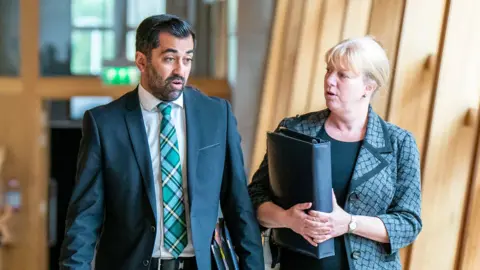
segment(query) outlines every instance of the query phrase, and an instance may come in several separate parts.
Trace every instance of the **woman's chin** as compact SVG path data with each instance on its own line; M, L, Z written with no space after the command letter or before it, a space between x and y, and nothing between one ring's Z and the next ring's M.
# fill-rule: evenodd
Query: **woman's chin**
M330 110L338 108L339 106L338 102L332 99L328 99L327 97L326 101L326 105Z

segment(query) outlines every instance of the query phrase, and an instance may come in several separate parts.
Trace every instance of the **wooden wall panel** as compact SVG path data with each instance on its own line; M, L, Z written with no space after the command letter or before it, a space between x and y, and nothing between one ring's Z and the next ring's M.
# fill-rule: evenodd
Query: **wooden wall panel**
M12 166L17 174L21 175L21 179L23 199L23 210L18 223L22 223L24 230L18 232L19 239L18 248L3 266L7 269L35 269L42 270L47 269L48 259L46 216L47 191L49 175L49 169L41 165L47 165L45 161L48 157L41 139L42 114L41 101L35 94L36 83L39 77L39 44L40 0L20 0L20 40L21 66L20 66L23 91L19 97L15 97L16 101L2 106L4 121L10 122L11 125L1 125L3 126L15 126L15 135L7 146L12 151L19 150L22 154Z
M45 167L37 171L42 151L39 138L40 132L37 128L40 124L40 100L24 94L13 96L0 96L0 127L9 127L0 131L0 145L6 146L7 156L3 174L5 180L15 178L19 180L22 192L22 206L19 212L14 215L9 225L12 229L13 237L11 245L1 247L3 269L15 270L19 269L37 269L41 270L47 268L46 253L47 251L45 217L40 208L40 202L46 202L39 197L46 191L46 186L42 186L45 176L38 174L49 169ZM41 158L45 160L46 156Z
M391 86L395 75L394 70L396 63L399 37L403 19L404 4L404 0L392 0L388 1L380 0L373 0L372 9L368 34L374 37L382 44L386 51L391 65L391 78L388 84L384 88L379 90L375 95L372 101L372 105L377 114L387 120L387 114L391 90L392 92Z
M424 142L428 127L430 107L432 103L432 94L436 81L437 59L439 52L446 0L425 0L423 1L407 1L405 7L402 30L399 42L397 60L391 94L391 100L388 120L412 132L416 139L420 150L423 154L424 146ZM429 19L425 21L425 11L430 14Z
M19 94L22 90L22 83L21 79L15 78L4 77L0 77L0 94L5 94L3 95L12 94Z
M326 68L323 55L327 49L339 41L341 34L345 5L345 0L319 0L297 1L277 1L270 53L261 105L255 145L253 151L251 177L262 160L266 150L266 132L274 129L283 118L307 112L313 107L317 110L324 108L323 79ZM280 19L287 20L279 23ZM284 30L283 34L279 31Z
M266 67L265 78L262 93L254 145L251 160L249 182L251 179L253 174L260 164L264 156L266 148L266 133L270 128L273 123L272 119L274 114L278 81L277 77L281 69L283 56L282 53L283 47L282 42L278 42L278 40L283 40L284 35L286 35L284 28L288 21L287 18L287 12L290 0L277 0L276 2L275 13L273 17L271 39Z
M467 189L470 182L470 175L475 149L477 126L477 120L464 123L467 112L472 108L477 109L480 93L480 50L480 34L476 29L480 22L480 17L477 12L480 8L480 2L476 0L456 0L451 2L446 26L446 30L433 112L431 127L425 159L423 186L423 203L422 216L424 224L423 230L413 247L410 265L412 269L455 269L461 236Z
M348 0L347 6L345 10L346 13L344 22L342 35L342 39L346 39L350 38L363 36L367 34L370 19L372 4L372 0ZM383 2L389 2L393 0L391 0Z
M480 222L480 143L480 127L477 131L477 143L476 148L477 150L473 165L473 171L472 182L468 190L469 196L468 207L466 212L466 216L463 235L459 254L458 269L467 270L477 270L480 265ZM480 110L472 110L471 117L477 117L475 118L471 118L471 122L478 121L480 118Z
M280 74L282 75L274 79L279 80L277 87L276 105L273 121L268 129L274 129L279 122L285 117L292 91L293 81L294 67L298 61L299 43L300 32L300 28L303 23L304 7L306 1L301 1L299 2L290 0L289 3L287 18L288 22L285 26L285 34L282 41L284 47L281 53L282 61L282 66L277 76Z
M228 31L226 22L227 22L227 1L221 1L216 3L211 6L211 11L212 15L210 18L212 30L214 33L214 41L209 45L211 46L212 64L211 77L220 79L227 78L228 56Z
M316 54L317 34L321 16L322 18L322 8L324 1L320 0L306 0L300 33L298 53L295 64L294 69L293 86L290 94L291 98L285 116L305 113L311 81L313 73L312 71L315 64L315 58L311 56Z
M173 14L180 17L184 18L188 18L190 19L188 16L188 4L190 4L188 0L166 0L166 12L170 14ZM195 26L196 22L197 21L190 21L188 22L194 26Z
M313 81L310 87L310 92L308 102L307 111L317 111L326 108L324 96L324 79L326 67L324 56L328 49L340 41L345 12L346 0L326 0L322 18L321 19L321 23L317 35L317 47L316 52L313 56L316 60L316 65L312 71L314 72Z
M390 5L397 5L398 10L403 4L402 13L397 10L397 15L403 16L400 36L397 45L398 50L396 58L391 58L394 53L392 44L385 43L391 62L396 64L392 77L389 94L378 93L373 104L376 110L388 120L412 132L416 139L421 155L425 148L424 140L428 131L430 108L432 101L432 93L436 84L437 67L436 58L439 52L446 0L429 0L427 1L407 1L403 3L388 1ZM418 269L409 267L411 246L401 250L400 254L404 269ZM385 18L383 25L378 22L377 26L384 27L388 32L388 24L393 22ZM377 12L376 5L385 5L385 1L377 0L372 11ZM424 13L419 11L429 12L429 19L425 20ZM372 20L371 28L375 27ZM387 43L386 39L381 41ZM377 10L381 13L381 9Z

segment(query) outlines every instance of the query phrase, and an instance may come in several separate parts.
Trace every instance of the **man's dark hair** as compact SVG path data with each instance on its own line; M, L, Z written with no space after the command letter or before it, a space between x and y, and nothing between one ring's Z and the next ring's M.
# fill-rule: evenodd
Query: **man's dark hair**
M191 35L195 44L195 34L190 24L176 16L168 14L164 14L160 15L156 15L148 17L141 22L136 31L136 51L141 52L150 58L152 49L159 48L159 34L165 32L170 34L178 38L186 38Z

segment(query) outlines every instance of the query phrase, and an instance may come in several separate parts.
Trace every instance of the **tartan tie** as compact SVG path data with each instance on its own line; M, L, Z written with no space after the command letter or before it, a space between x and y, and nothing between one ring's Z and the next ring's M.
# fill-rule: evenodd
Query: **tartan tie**
M175 128L171 120L171 112L172 108L170 104L161 102L158 107L163 115L160 128L160 144L163 204L164 247L177 259L186 246L188 241L187 234L183 192L182 185L182 173L179 150Z

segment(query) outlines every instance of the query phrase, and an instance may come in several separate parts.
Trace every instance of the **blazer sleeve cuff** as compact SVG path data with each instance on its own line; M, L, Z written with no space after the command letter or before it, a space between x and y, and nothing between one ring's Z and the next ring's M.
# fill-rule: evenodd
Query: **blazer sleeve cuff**
M390 243L384 244L385 252L389 255L396 253L400 249L412 243L415 239L419 232L419 227L412 223L410 221L408 218L402 217L397 214L385 214L377 216L384 223L389 239Z

